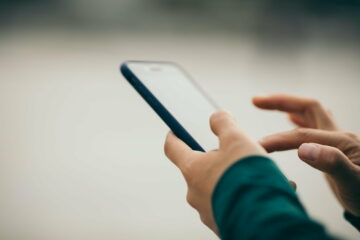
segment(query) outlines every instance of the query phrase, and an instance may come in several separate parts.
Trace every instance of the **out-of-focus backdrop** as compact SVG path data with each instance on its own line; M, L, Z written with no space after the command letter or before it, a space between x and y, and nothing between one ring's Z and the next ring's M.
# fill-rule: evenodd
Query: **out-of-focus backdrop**
M360 103L359 99L360 53L359 47L360 33L360 5L358 0L309 0L299 1L277 0L117 0L14 0L0 2L0 238L9 240L82 239L218 239L201 224L196 213L185 202L186 187L180 173L163 155L163 141L168 129L119 74L118 65L125 60L172 60L185 67L219 105L233 112L242 128L257 139L269 134L293 128L282 113L260 111L251 105L251 96L279 92L316 97L332 110L340 125L347 130L360 134ZM356 239L360 236L342 217L342 210L333 197L322 175L299 160L295 151L272 154L287 177L297 182L299 194L311 216L326 225L331 233L349 239Z

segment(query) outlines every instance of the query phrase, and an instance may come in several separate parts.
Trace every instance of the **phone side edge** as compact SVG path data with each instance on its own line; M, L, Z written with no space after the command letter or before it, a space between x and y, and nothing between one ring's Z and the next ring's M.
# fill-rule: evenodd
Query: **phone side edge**
M187 131L176 119L164 106L151 92L136 76L129 68L127 65L130 62L125 62L120 66L120 70L123 75L130 84L157 114L173 132L173 133L183 141L191 148L194 150L199 151L206 152L200 145Z

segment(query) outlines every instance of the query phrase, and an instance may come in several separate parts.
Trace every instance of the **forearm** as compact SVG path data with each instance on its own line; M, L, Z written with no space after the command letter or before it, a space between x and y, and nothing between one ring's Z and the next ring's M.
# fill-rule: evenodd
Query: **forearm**
M237 162L226 171L219 181L214 192L212 202L215 219L219 229L220 235L223 240L238 239L246 240L247 239L332 239L324 230L322 226L309 218L306 213L294 191L288 183L286 179L273 162L268 158L257 156L252 156Z

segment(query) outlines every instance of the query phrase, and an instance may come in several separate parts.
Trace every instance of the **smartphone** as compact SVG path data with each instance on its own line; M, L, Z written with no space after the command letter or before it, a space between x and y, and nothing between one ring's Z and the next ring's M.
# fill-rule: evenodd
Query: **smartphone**
M218 148L218 138L212 133L209 120L212 113L218 110L217 106L189 76L186 72L177 65L170 62L134 61L127 61L121 65L120 70L126 79L158 115L164 121L174 134L194 150L206 152Z

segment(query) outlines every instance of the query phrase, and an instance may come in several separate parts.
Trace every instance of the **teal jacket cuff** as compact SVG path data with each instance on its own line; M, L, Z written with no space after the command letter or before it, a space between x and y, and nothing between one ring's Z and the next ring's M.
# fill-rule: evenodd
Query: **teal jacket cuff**
M360 217L357 217L346 211L344 213L344 218L352 225L360 232Z
M218 182L212 196L212 204L214 216L219 232L221 239L225 240L240 239L244 240L251 239L333 239L328 237L321 225L309 219L294 190L288 182L286 178L272 160L263 156L250 156L236 162L226 170Z

